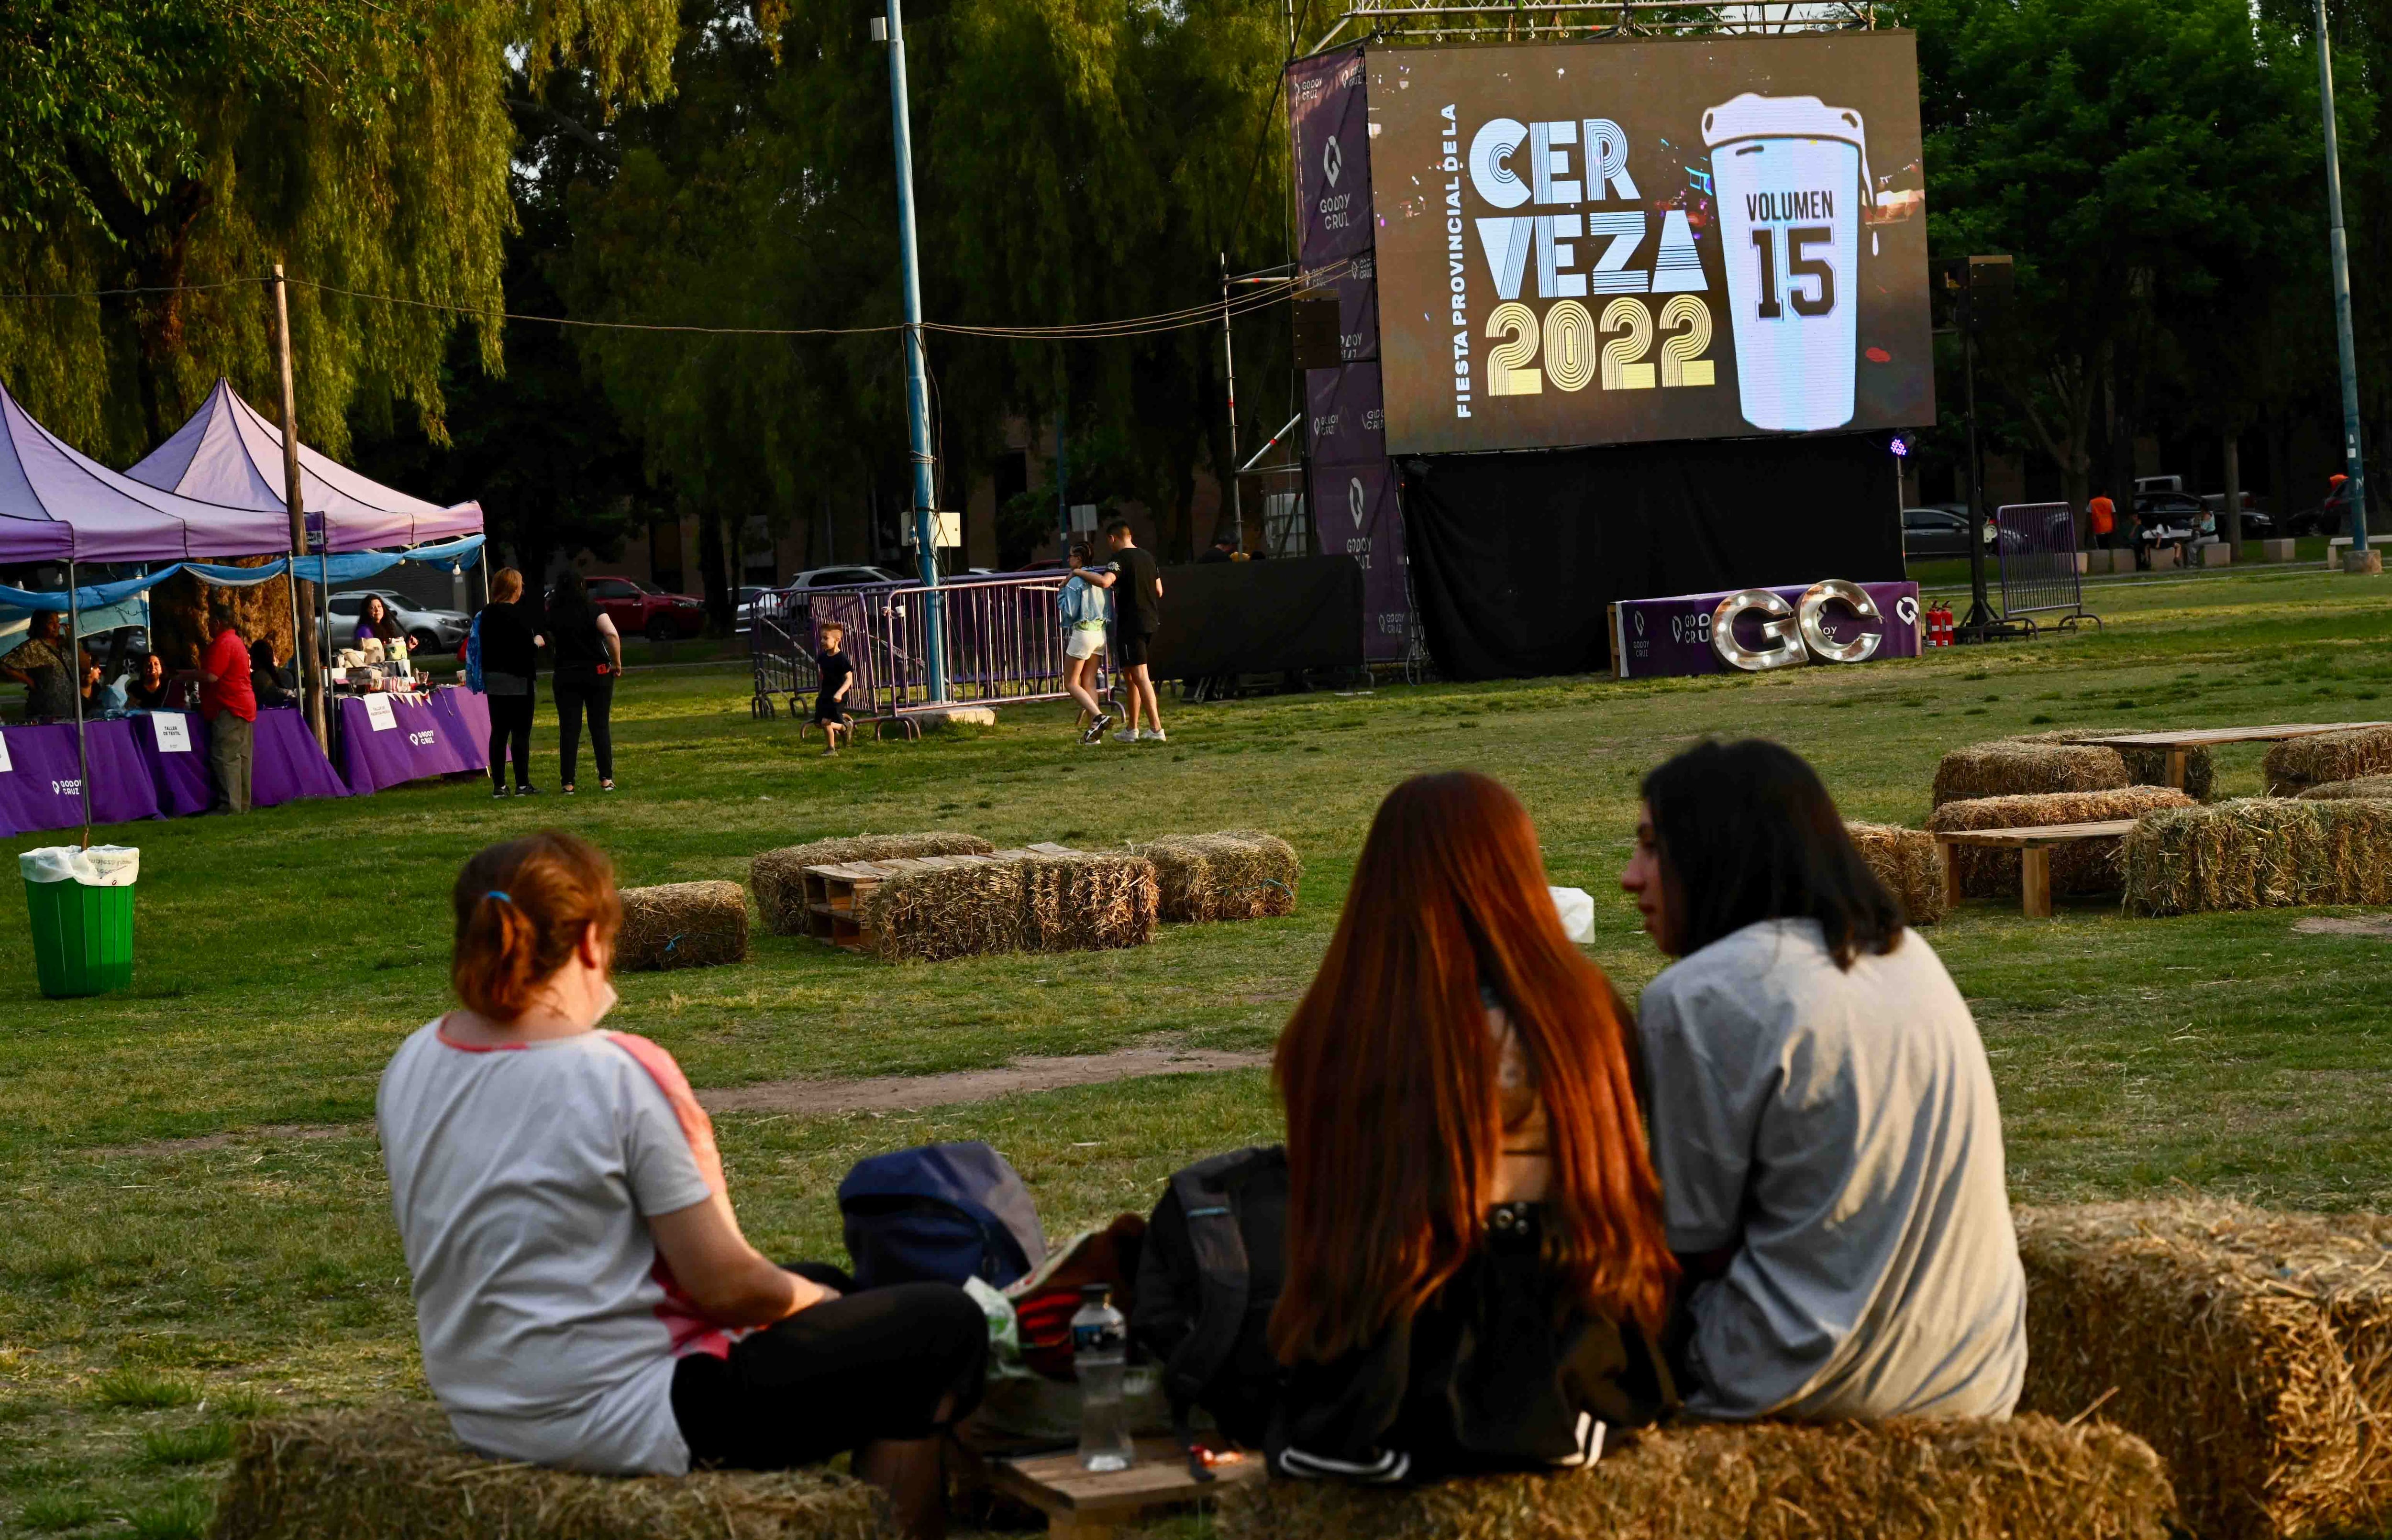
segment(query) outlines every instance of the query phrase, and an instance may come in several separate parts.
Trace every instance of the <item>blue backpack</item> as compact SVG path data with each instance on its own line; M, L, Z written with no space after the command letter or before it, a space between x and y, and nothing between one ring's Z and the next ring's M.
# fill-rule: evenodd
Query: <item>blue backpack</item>
M483 667L483 653L481 628L482 615L478 612L472 619L465 652L465 680L467 688L474 692L487 693Z
M959 1286L974 1275L999 1289L1034 1272L1046 1259L1046 1241L1030 1194L1016 1171L987 1144L973 1142L927 1145L867 1158L853 1167L838 1188L846 1242L858 1285L865 1288L913 1281L941 1281Z

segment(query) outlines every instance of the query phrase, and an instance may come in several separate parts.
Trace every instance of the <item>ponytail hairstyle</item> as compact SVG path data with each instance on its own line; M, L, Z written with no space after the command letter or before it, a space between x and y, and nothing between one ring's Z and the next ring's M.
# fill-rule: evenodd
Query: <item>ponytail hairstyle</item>
M540 987L569 962L587 927L594 925L609 956L622 916L611 865L603 852L576 835L554 830L544 831L486 848L466 862L451 893L455 922L451 984L466 1007L495 1023L513 1023L528 1009Z

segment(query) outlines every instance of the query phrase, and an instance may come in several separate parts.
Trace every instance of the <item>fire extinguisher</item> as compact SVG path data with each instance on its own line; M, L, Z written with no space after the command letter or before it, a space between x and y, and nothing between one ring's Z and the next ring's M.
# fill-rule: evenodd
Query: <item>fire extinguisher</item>
M1929 628L1928 643L1930 647L1945 647L1951 644L1952 611L1940 601L1931 605L1928 613Z

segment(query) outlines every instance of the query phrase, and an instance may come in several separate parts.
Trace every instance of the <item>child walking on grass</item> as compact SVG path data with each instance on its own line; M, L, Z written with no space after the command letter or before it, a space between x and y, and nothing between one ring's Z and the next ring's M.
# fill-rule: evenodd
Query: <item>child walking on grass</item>
M812 719L823 728L826 742L826 757L838 754L840 736L852 731L844 703L854 678L853 662L843 654L843 626L828 622L820 628L820 653L817 658L820 683Z

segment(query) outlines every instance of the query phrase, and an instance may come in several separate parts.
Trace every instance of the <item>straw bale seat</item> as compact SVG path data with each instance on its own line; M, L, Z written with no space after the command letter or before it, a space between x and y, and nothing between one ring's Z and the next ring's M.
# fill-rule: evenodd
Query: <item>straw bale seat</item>
M2015 1211L2028 1282L2029 1359L2020 1410L2073 1416L2113 1390L2096 1414L2146 1439L2167 1461L2187 1524L2205 1540L2290 1540L2392 1529L2392 1443L2377 1425L2392 1396L2392 1215L2275 1213L2221 1200L2199 1198Z
M2129 783L2165 786L2171 783L2168 772L2169 749L2163 746L2103 744L2120 755L2126 767ZM2215 784L2215 761L2211 747L2194 744L2180 750L2184 757L2183 790L2196 801L2207 801ZM2034 744L2119 737L2149 731L2141 728L2116 728L2063 730L2014 736L2006 742Z
M322 1540L334 1535L392 1540L896 1540L898 1531L879 1493L857 1482L818 1469L770 1473L703 1472L682 1478L592 1476L489 1459L459 1444L437 1409L410 1405L250 1422L238 1436L233 1467L220 1495L214 1540Z
M768 851L752 859L748 884L766 928L775 935L806 935L809 930L803 872L809 866L899 858L991 853L995 846L978 835L954 831L935 831L904 835L864 835L823 840Z
M1155 935L1159 901L1156 868L1144 857L1131 854L1060 851L1032 851L1018 861L1021 889L1020 942L1028 951L1053 951L1119 949L1148 944Z
M1971 745L1945 753L1939 763L1932 788L1933 807L1940 809L1949 802L1996 796L2049 794L2077 794L2117 789L2132 783L2126 761L2118 751L2105 746L2004 740Z
M2124 841L2125 905L2131 912L2151 915L2323 904L2392 905L2392 802L2360 799L2310 800L2252 798L2146 814Z
M2381 774L2318 783L2297 793L2297 798L2305 800L2392 800L2392 774Z
M2313 734L2273 744L2263 761L2263 778L2273 795L2290 796L2317 785L2392 773L2392 727L2372 727Z
M1225 831L1212 834L1167 836L1138 848L1153 864L1159 885L1160 913L1166 920L1199 923L1283 916L1294 912L1302 865L1292 845L1277 836L1255 831Z
M1944 803L1930 815L1927 827L1933 832L2049 826L2131 819L2163 809L2193 807L2198 800L2187 793L2158 785L2131 785L2104 791L1996 796ZM2122 886L2122 838L2085 839L2053 848L2050 857L2051 891L2056 894L2114 892ZM2018 898L2021 893L2021 866L2011 853L1996 849L1955 846L1952 858L1959 896L1970 899Z
M889 859L879 863L880 879L858 895L853 917L875 954L888 962L942 961L977 954L1020 951L1024 947L1024 861L1019 859L993 860L981 856L930 856Z
M1864 859L1880 881L1901 901L1907 923L1915 927L1936 924L1944 914L1945 905L1938 848L1931 833L1893 825L1847 822L1846 828Z
M623 923L616 941L615 965L628 971L656 971L741 962L747 958L748 927L746 892L734 882L717 880L664 885L622 890Z
M2033 1416L2003 1421L1918 1421L1866 1425L1692 1425L1620 1436L1594 1468L1580 1471L1475 1478L1405 1489L1281 1480L1241 1485L1222 1495L1218 1530L1223 1540L2163 1540L2175 1505L2162 1463L2143 1440L2099 1420L2076 1427Z

